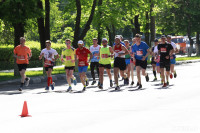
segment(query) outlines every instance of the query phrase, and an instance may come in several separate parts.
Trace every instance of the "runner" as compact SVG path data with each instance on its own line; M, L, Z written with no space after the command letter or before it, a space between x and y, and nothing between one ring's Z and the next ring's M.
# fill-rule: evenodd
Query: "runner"
M131 85L135 84L134 83L134 71L135 65L135 61L133 61L133 60L132 56L133 58L132 47L136 42L135 38L133 38L132 41L131 52L130 50L131 58L130 62L131 70L131 78L132 80Z
M50 40L46 40L46 48L41 51L39 58L41 60L43 56L44 58L44 66L47 76L47 85L45 89L45 90L49 90L49 86L51 86L51 89L54 90L54 86L55 84L52 79L51 72L52 74L54 64L55 62L59 57L59 56L56 50L52 48L51 47L51 42Z
M155 48L158 44L158 39L155 39L154 41L154 45L151 49L151 53L150 51L152 57L151 62L151 66L152 64L154 78L153 81L156 81L157 80L156 71L156 63L154 54L154 50Z
M126 68L125 55L129 53L125 46L120 43L120 38L118 37L115 38L114 54L115 57L114 62L114 75L115 83L116 85L115 90L120 90L120 88L118 82L118 74L120 70L120 74L124 80L126 79L125 74L124 76L124 71ZM124 81L125 82L126 84L126 81Z
M22 91L24 85L27 86L29 85L30 78L25 75L26 69L29 63L29 61L32 56L32 55L31 51L29 47L25 46L25 39L24 37L20 37L20 45L16 46L14 49L14 57L16 58L16 62L18 66L19 71L21 76L21 82L20 86L18 90L21 91Z
M165 81L165 75L164 68L166 68L166 75L169 76L170 74L170 57L173 53L174 51L172 45L166 42L166 37L163 35L162 34L161 40L161 44L158 45L158 51L160 52L158 52L160 55L160 65L161 75L163 83L163 86L161 87L166 87L169 82L167 80L167 84Z
M147 82L149 81L149 77L147 73L146 74L147 60L148 56L150 52L149 49L149 47L145 42L141 41L141 35L137 34L135 35L136 43L136 44L132 46L133 58L133 60L136 60L136 69L138 81L137 84L138 88L136 89L140 89L142 88L141 79L141 74L140 72L142 68L142 75L145 76Z
M88 64L92 58L93 56L91 52L90 53L89 49L85 48L84 45L84 44L82 40L79 40L78 43L78 47L76 51L76 55L78 62L78 69L80 78L82 83L84 87L83 87L82 91L83 93L86 89L86 77L87 79L86 75L87 69L89 64ZM90 58L88 62L88 54L90 54Z
M70 39L66 39L65 41L66 45L66 48L62 51L61 58L62 62L64 62L66 74L66 78L69 85L69 89L68 87L67 92L72 91L71 83L71 79L72 79L75 86L77 83L76 79L73 74L75 66L75 49L71 47L71 41Z
M92 78L93 78L93 81L91 85L94 85L96 83L94 70L96 67L96 70L99 78L99 55L100 45L96 44L98 43L98 39L97 38L93 38L93 44L94 45L90 46L90 50L93 55L93 58L91 60L90 66ZM98 85L99 87L99 82Z
M105 38L102 39L102 43L103 47L100 50L100 57L99 66L100 78L99 76L100 83L99 88L102 89L103 89L103 80L104 68L105 68L110 80L110 87L114 86L113 85L111 71L111 57L113 57L113 51L112 47L111 47L107 45L108 43L107 39Z
M125 74L126 72L127 78L123 81L125 81L124 84L125 85L129 85L130 71L131 70L130 59L131 58L130 54L126 54L128 55L125 55L126 67ZM130 53L131 52L131 48L128 40L124 40L125 45L127 49L129 52Z
M154 45L153 57L154 55L154 60L156 63L156 70L158 74L159 72L161 78L160 67L160 55L158 53L158 43L159 45L158 39L155 39L154 41L155 47ZM161 82L162 84L162 79Z
M167 38L167 42L171 44L172 45L174 49L174 53L173 54L170 58L170 72L171 70L170 76L171 80L173 78L173 74L174 74L174 78L178 77L177 76L177 74L175 70L174 71L174 67L176 63L176 57L175 53L179 52L178 51L178 50L175 43L171 41L171 35L168 35Z

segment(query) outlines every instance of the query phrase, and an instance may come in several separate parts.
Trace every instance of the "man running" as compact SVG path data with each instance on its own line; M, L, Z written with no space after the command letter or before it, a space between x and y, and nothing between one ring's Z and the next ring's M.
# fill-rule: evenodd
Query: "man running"
M76 51L76 57L78 61L78 69L80 78L82 83L84 87L83 87L82 91L83 93L86 89L86 84L85 82L87 77L86 76L87 69L89 64L88 64L92 58L93 56L91 52L90 53L89 49L85 48L84 45L84 44L82 40L79 40L78 43L78 47ZM90 54L90 58L88 62L88 54Z
M141 36L140 34L136 34L135 36L136 42L136 44L132 46L133 58L135 61L136 59L136 69L138 81L137 84L138 88L136 89L140 89L142 88L141 79L141 68L142 70L142 75L145 76L147 82L149 81L149 77L147 73L146 72L147 64L147 60L149 53L150 55L149 47L145 42L141 41Z
M132 80L131 85L135 84L134 83L134 71L135 65L135 61L133 61L133 60L132 56L133 58L132 47L136 42L135 38L133 38L132 41L131 49L130 53L131 57L130 63L131 69L131 78Z
M123 81L125 81L124 84L125 85L129 85L130 71L131 70L130 61L131 57L130 54L126 54L128 55L125 55L126 68L126 72L127 78ZM131 52L131 48L128 40L124 40L125 46L129 52L130 53Z
M115 39L114 54L115 57L114 62L114 75L115 83L116 85L115 90L120 90L120 88L118 82L118 74L120 71L120 74L125 81L126 78L124 74L124 71L126 68L125 55L129 53L126 47L120 43L120 37L116 37Z
M174 51L172 45L166 42L166 38L165 35L162 35L161 40L161 44L158 45L158 54L160 54L160 63L161 77L163 82L163 86L161 87L166 87L168 83L165 82L165 75L164 68L166 68L166 75L169 76L170 74L170 55L171 57Z
M96 83L94 70L96 67L96 70L99 78L99 55L100 45L96 44L98 43L98 39L97 38L93 38L93 44L94 45L90 46L90 51L93 55L93 58L91 60L90 66L92 78L93 78L93 81L91 85L94 85ZM99 82L98 85L99 87Z
M53 82L51 72L52 74L54 63L55 65L55 61L59 58L59 56L56 50L52 48L51 47L51 42L50 40L46 40L46 48L41 51L39 58L41 60L43 56L44 58L44 66L47 76L47 85L45 89L45 90L49 90L49 86L51 86L51 89L54 90L54 87L55 83Z
M155 47L154 45L153 57L154 55L154 60L156 63L156 69L157 73L161 74L160 73L160 55L158 53L158 45L159 43L157 39L154 40ZM162 79L161 82L162 84Z
M152 64L154 78L153 81L156 81L157 80L156 71L156 63L154 54L154 50L155 48L158 44L158 39L155 39L154 41L154 45L151 49L151 53L150 51L152 57L151 62L151 66Z
M26 69L29 63L29 61L32 56L32 55L31 51L29 47L25 46L25 39L24 37L20 37L20 45L16 46L14 49L14 57L16 58L16 62L18 66L19 71L21 76L21 82L20 86L18 90L21 91L22 91L24 85L27 86L29 85L30 78L25 75Z
M174 71L174 67L176 63L176 57L175 53L179 52L178 51L178 50L175 43L171 41L171 35L168 35L167 38L167 42L171 44L174 50L174 52L172 56L170 58L170 72L171 70L170 76L171 80L173 78L173 74L174 74L174 78L178 77L177 76L177 74L175 70Z
M104 68L105 68L110 80L110 87L114 86L113 85L111 71L111 57L113 57L113 51L112 47L111 47L107 45L108 43L107 39L105 37L104 39L103 37L102 42L103 47L101 47L100 52L99 70L100 76L99 78L100 82L99 88L102 89L103 89L103 80Z
M72 46L71 48L71 41L70 39L66 39L65 41L66 45L66 48L62 51L61 58L62 62L64 62L66 74L66 78L69 85L69 89L68 87L67 92L71 91L72 90L71 83L71 79L72 79L75 86L77 83L76 79L73 74L75 66L75 50Z

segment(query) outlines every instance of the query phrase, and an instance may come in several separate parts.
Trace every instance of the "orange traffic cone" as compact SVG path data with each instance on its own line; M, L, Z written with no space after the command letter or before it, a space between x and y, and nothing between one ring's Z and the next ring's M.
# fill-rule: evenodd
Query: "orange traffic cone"
M28 115L28 111L27 102L25 100L24 103L22 113L20 116L23 117L30 117L30 115Z

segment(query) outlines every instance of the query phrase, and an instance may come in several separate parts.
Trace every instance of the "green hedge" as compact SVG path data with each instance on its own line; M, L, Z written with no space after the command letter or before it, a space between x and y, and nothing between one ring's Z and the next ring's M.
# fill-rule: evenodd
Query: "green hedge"
M13 54L14 46L10 45L6 46L2 45L1 47L0 45L0 70L6 70L13 69L14 67L14 59ZM39 42L31 41L27 41L26 43L26 47L27 45L32 51L32 58L31 58L29 67L32 68L37 67L41 67L42 65L42 61L39 60L38 57L41 51L40 48L40 44ZM52 48L54 48L59 54L60 56L63 48L64 49L66 47L65 44L52 43ZM56 65L60 65L61 63L61 62L59 59L56 63Z

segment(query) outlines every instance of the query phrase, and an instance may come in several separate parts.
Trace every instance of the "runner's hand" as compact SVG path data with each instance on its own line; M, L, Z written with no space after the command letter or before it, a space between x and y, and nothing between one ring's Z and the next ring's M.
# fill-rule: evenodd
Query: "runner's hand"
M169 56L166 56L166 59L169 59Z
M143 55L142 61L145 61L145 57Z

